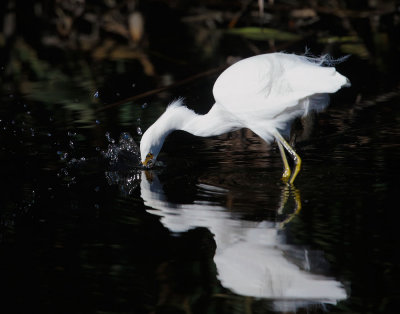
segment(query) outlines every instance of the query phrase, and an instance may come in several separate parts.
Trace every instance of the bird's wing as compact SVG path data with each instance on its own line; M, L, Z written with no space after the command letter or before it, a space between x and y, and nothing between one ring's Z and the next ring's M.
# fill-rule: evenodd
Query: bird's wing
M333 93L346 84L347 79L341 75L332 67L323 67L308 58L291 54L276 53L255 56L239 61L224 71L214 84L213 93L216 101L232 113L238 116L249 113L260 117L272 119L281 112L288 108L298 105L302 99L318 93Z
M222 105L228 110L233 112L238 111L245 111L248 109L254 109L255 105L254 101L259 101L267 98L273 86L273 80L278 79L281 74L275 62L272 54L268 55L262 55L249 58L239 61L227 69L219 76L214 85L213 92L216 102Z

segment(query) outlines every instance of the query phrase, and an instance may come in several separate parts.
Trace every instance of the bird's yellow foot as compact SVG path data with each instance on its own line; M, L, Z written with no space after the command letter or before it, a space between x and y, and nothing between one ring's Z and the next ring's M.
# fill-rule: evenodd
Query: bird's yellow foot
M286 183L289 181L291 175L291 171L289 167L285 168L285 169L282 175L282 181Z
M284 183L287 183L289 180L291 175L291 171L284 151L284 148L280 141L277 141L280 152L282 159L284 167L284 171L282 175L282 179Z

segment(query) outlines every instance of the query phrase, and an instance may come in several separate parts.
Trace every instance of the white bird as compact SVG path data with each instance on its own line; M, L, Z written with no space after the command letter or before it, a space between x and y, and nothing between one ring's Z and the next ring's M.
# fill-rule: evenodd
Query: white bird
M149 127L143 135L140 145L141 161L146 168L153 166L167 136L175 130L182 130L197 136L207 137L219 135L242 128L250 129L268 143L275 139L279 147L284 166L283 180L293 183L301 167L301 159L280 133L290 130L291 124L295 118L307 115L312 111L322 111L328 104L328 93L333 93L345 86L350 86L350 81L342 75L331 65L335 63L326 55L318 58L282 53L271 53L251 57L240 61L227 68L217 79L213 88L215 103L208 113L204 115L197 114L183 105L182 98L171 103L155 123ZM292 175L285 153L285 148L293 160L295 165Z

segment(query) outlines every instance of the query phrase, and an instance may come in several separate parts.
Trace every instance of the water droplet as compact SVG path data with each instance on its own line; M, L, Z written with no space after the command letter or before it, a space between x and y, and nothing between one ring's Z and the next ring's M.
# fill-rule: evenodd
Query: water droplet
M137 133L138 135L142 135L143 134L141 128L139 127L137 127Z
M95 121L96 124L100 124L100 121L98 120Z
M100 147L96 147L95 149L96 151L100 151Z
M70 137L72 137L76 136L76 133L74 132L68 131L67 135Z
M69 162L68 164L71 165L75 164L79 161L75 158L72 158Z
M86 161L86 158L85 157L81 157L80 160L82 162Z
M50 137L53 135L50 133L48 133L47 136Z
M115 140L111 138L110 134L111 133L107 132L106 131L105 136L110 143L115 143Z
M25 112L29 115L32 113L29 111Z
M99 91L97 91L94 93L94 97L97 98L99 97Z
M143 109L147 108L148 104L146 103L145 102L142 106L142 110Z
M69 145L71 149L74 149L74 145L73 141L69 141Z
M64 152L66 153L64 153L60 151L59 151L56 153L60 156L60 160L66 160L68 156L68 153Z
M131 137L129 133L125 132L123 132L120 137L120 140L124 140L123 141L131 139Z

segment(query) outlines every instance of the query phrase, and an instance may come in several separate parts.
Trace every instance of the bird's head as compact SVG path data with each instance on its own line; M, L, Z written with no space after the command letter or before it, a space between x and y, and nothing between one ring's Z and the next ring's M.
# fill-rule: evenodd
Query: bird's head
M183 106L183 100L179 98L168 106L165 112L158 118L156 122L149 127L143 135L140 143L141 161L145 167L150 168L154 166L156 162L156 159L160 151L167 136L175 130L180 129L183 122L186 121L189 111L193 116L193 114L190 110Z
M158 155L160 151L162 146L162 142L160 142L160 138L153 129L154 129L152 125L143 135L140 144L141 162L146 168L150 168L154 166Z

